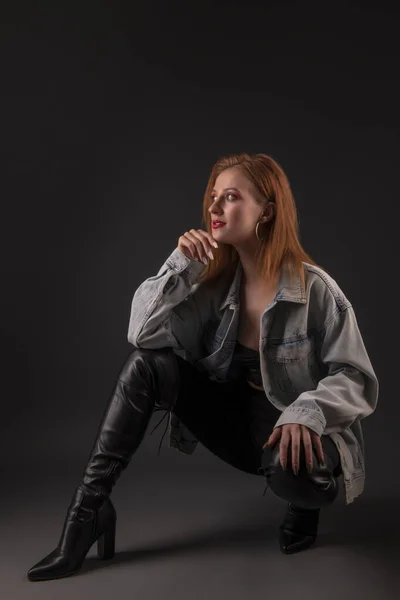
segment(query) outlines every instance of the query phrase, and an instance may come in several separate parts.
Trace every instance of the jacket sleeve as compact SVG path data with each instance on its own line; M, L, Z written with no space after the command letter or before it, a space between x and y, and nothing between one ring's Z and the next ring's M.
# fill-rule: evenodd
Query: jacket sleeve
M162 266L156 275L148 278L139 286L133 296L127 338L130 343L137 347L149 349L168 347L179 350L190 350L198 341L202 328L202 313L200 309L201 302L194 292L198 286L194 285L205 266L202 262L190 259L176 248Z
M356 419L360 420L370 415L376 408L379 390L379 384L366 350L359 329L353 307L350 303L346 308L334 314L319 335L320 360L327 366L327 375L320 380L316 389L302 392L295 401L285 408L274 427L290 423L296 423L305 425L320 435L346 430Z

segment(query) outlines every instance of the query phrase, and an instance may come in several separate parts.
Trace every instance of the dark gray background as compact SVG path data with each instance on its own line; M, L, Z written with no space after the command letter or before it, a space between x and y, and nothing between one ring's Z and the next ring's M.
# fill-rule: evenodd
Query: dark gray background
M354 306L363 338L381 386L377 411L363 423L366 447L366 491L351 506L334 505L319 570L330 574L330 558L348 577L348 587L330 587L331 598L358 590L360 569L367 584L363 598L376 598L383 568L398 558L394 536L400 531L396 518L399 495L398 309L399 44L399 13L387 2L120 2L58 2L50 3L15 2L2 8L1 99L2 130L1 313L2 416L0 422L3 515L3 583L10 597L45 597L43 585L27 583L23 573L56 545L69 498L87 458L101 416L121 365L132 348L126 339L132 294L143 280L155 274L188 228L201 226L201 202L211 166L219 156L241 151L270 153L284 168L292 185L300 217L301 243L314 259L331 273ZM140 580L142 599L160 592L186 598L185 579L178 579L187 550L178 555L173 579L163 551L174 552L178 526L185 535L194 524L194 544L220 571L214 582L206 561L202 574L198 554L194 559L197 595L266 593L261 566L271 564L269 586L286 595L295 582L281 570L296 567L275 548L277 522L271 521L271 533L260 533L268 504L282 511L283 504L271 495L261 499L263 483L226 465L201 447L189 458L167 448L167 435L159 459L156 455L163 424L152 437L147 436L132 464L113 492L121 525L116 551L121 550L125 530L127 547L134 549L141 523L144 546L152 534L157 545L166 525L169 548L159 547L160 566L143 560L137 567L133 550L115 560L127 564L127 571L107 569L114 586L123 586L122 573L131 592ZM199 532L217 516L227 519L232 530L223 546L212 545L213 527L203 546ZM85 594L98 598L104 593L97 570ZM357 561L368 555L368 562L354 565L346 552L358 542ZM65 589L62 581L46 584L50 595ZM306 567L317 560L310 552L297 557ZM238 518L252 531L244 536L237 529ZM271 537L272 548L269 557L261 556ZM244 569L253 576L238 580L245 560ZM231 543L238 555L223 554ZM379 597L389 597L392 588L379 591ZM305 578L302 589L308 594L311 583Z

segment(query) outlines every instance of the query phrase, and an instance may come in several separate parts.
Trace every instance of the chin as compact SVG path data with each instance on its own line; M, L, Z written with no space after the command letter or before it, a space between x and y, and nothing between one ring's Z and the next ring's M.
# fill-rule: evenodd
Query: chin
M225 241L226 237L224 234L220 234L218 231L217 235L213 235L213 236L216 240L217 241Z

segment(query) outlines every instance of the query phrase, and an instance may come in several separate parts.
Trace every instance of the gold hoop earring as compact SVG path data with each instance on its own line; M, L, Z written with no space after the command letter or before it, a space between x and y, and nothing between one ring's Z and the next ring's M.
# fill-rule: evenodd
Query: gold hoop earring
M258 226L260 225L260 221L259 223L258 221L255 229L256 236L259 241L262 241L266 238L264 237L265 238L260 238L258 234Z

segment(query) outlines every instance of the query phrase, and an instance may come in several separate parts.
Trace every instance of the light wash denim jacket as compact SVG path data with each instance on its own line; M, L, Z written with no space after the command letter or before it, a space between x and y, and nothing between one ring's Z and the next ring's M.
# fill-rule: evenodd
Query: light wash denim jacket
M277 293L262 315L260 333L260 356L262 380L266 399L282 412L274 427L289 423L303 424L320 435L329 435L338 449L342 467L346 504L350 503L363 492L365 480L364 444L361 421L376 409L379 385L360 333L353 307L332 277L316 266L303 262L305 273L305 289L299 279L290 284L286 267L282 268ZM176 247L156 275L148 278L137 289L133 297L127 340L138 348L153 349L168 347L215 381L223 381L228 371L236 342L240 304L239 297L242 268L239 260L234 276L229 280L223 278L212 288L196 281L205 266L202 262L189 259ZM170 411L169 446L187 454L193 453L198 441L177 417Z

